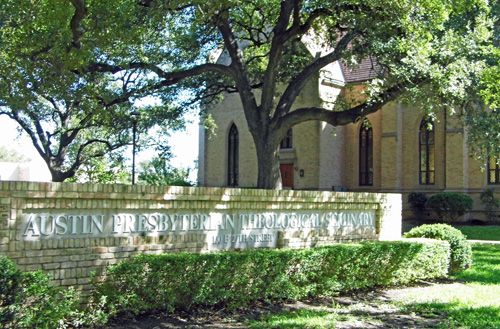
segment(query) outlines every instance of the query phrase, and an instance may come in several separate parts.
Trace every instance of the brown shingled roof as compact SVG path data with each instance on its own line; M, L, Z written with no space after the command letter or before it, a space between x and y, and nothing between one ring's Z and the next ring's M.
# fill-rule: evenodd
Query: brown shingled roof
M375 58L371 56L367 56L369 57L364 58L360 63L354 66L348 66L344 61L340 61L340 66L346 83L363 82L377 77L381 75L382 68L378 64Z

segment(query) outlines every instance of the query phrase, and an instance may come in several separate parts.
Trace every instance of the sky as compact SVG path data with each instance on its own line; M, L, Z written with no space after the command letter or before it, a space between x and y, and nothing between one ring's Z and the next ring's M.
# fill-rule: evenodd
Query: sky
M198 158L198 137L199 133L198 129L198 115L195 113L188 113L186 117L186 127L184 130L172 133L170 140L172 152L174 156L170 163L175 167L190 168L190 180L196 183L197 171L195 167L195 162ZM31 177L37 177L33 180L40 181L50 181L50 174L45 163L38 154L30 140L26 134L19 135L17 123L5 116L0 116L0 145L4 146L8 149L13 149L31 159L30 170ZM155 154L146 153L137 155L137 162L144 161Z

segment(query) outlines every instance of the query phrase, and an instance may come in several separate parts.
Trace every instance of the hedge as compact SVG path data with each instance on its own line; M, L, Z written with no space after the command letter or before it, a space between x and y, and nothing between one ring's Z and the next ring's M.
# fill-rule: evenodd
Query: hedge
M472 251L470 243L466 240L466 236L459 230L447 224L426 224L414 228L404 234L404 237L409 238L416 238L420 237L425 238L442 240L447 241L450 245L450 272L454 273L462 271L468 268L472 265Z
M252 250L197 254L184 253L155 255L141 255L107 268L105 280L96 287L97 298L107 298L108 313L129 312L136 314L154 310L185 310L197 306L217 306L229 308L246 307L259 300L267 301L292 300L315 296L329 296L356 289L409 283L421 279L445 277L449 266L450 248L446 242L425 239L421 241L372 242L357 244L338 244L326 247L297 250Z

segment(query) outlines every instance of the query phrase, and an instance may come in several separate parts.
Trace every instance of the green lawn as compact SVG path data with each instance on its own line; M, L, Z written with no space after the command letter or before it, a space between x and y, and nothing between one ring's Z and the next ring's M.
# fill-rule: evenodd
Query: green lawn
M387 301L378 301L379 305L374 306L380 311L386 309L390 310L381 316L374 315L369 309L374 307L373 302L368 299L349 306L337 304L317 306L312 309L300 309L268 314L256 320L249 321L247 325L251 328L319 329L334 328L340 323L353 323L358 325L375 326L383 327L388 325L393 326L399 315L414 317L416 321L414 328L436 328L477 329L500 328L500 245L486 244L481 245L477 244L473 246L473 267L453 277L455 283L433 284L422 287L413 287L401 290L397 297ZM369 303L368 311L361 309Z
M273 329L296 329L300 328L309 329L318 329L335 328L335 324L340 320L337 313L324 310L293 310L295 311L284 312L276 314L271 314L259 320L249 322L249 328L254 329L260 329L264 328Z
M500 241L500 226L454 226L467 236L468 239L475 240L489 240Z
M403 304L408 312L416 312L424 315L433 314L444 314L444 320L437 328L468 328L472 329L495 328L500 328L500 245L476 244L473 248L473 257L474 263L473 267L455 276L454 279L465 282L458 290L455 286L444 286L433 290L428 290L425 295L415 296L407 296L409 301Z

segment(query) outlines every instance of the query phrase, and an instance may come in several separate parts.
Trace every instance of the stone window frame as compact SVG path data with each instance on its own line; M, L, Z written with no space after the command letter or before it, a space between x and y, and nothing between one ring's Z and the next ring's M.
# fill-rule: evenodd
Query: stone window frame
M358 160L359 164L358 170L359 184L361 186L373 186L373 174L374 170L373 165L373 128L369 120L365 118L360 126L359 133L359 156Z
M239 186L239 134L238 129L235 123L231 124L228 134L227 153L228 156L227 161L227 185L231 187L235 187Z
M435 125L432 118L423 118L420 123L418 135L419 153L419 181L420 185L435 185L435 130Z
M487 183L490 185L496 185L500 184L500 166L499 159L495 157L488 157L487 162Z
M293 131L291 127L287 132L285 137L284 137L280 143L280 150L285 149L292 149L293 147Z

